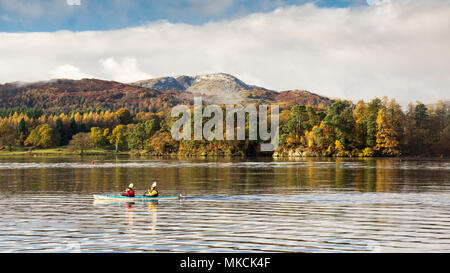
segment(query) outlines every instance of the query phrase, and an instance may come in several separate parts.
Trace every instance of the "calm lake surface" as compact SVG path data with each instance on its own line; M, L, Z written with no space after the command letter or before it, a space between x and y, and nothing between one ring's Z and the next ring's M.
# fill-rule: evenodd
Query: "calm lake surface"
M239 159L142 159L126 157L0 157L0 252L266 252L450 252L450 160L363 159L322 159L274 160L269 158ZM162 195L182 194L188 197L181 200L161 200L157 202L94 202L93 194L117 194L133 181L139 195L155 180L157 180Z

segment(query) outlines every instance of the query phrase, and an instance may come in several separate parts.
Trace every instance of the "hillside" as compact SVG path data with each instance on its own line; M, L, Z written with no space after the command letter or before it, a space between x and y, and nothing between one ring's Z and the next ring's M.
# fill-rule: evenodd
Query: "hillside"
M302 104L328 106L332 104L334 100L305 91L295 90L280 92L255 87L244 83L231 75L216 74L193 77L181 76L175 78L167 77L144 81L139 83L130 84L94 79L71 80L67 79L61 79L44 82L28 83L11 83L0 85L0 108L39 108L47 112L64 112L88 110L116 110L125 107L133 111L157 111L167 109L179 104L190 104L194 96L202 95L204 102L218 104L259 103ZM201 92L210 88L214 92Z
M60 79L54 81L25 84L15 83L0 85L0 108L13 108L17 107L30 108L40 108L50 112L58 111L89 110L116 110L122 107L126 107L132 110L158 109L170 107L177 104L186 103L189 101L184 94L179 94L173 91L160 92L155 90L135 86L112 81L106 81L94 79L72 80Z
M254 89L252 90L238 92L246 99L242 100L247 103L253 103L251 102L262 103L280 103L293 104L310 105L327 107L331 105L335 100L325 97L303 90L293 90L278 92L269 90L261 89Z

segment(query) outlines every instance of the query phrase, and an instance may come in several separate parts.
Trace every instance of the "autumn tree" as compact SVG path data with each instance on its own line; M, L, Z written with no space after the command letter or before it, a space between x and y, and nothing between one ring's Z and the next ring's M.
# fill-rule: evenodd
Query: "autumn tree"
M125 109L126 108L121 108L115 113L117 114L121 124L124 125L126 125L132 122L132 116L129 110Z
M170 133L166 131L158 131L151 140L149 146L150 151L157 155L161 155L173 153L178 151L179 145L179 143L173 139Z
M124 125L120 125L116 126L109 137L109 139L110 143L114 145L115 147L116 152L118 152L120 147L126 147L127 145L127 136L128 138L127 127Z
M82 132L73 136L69 143L69 150L73 151L80 150L80 154L83 155L85 150L87 150L91 145L90 133Z
M90 136L90 140L93 146L97 148L100 147L107 145L109 143L108 139L109 133L109 128L103 129L99 127L92 127L91 129Z
M151 119L153 120L147 120L147 121L136 124L132 129L129 135L129 140L128 144L131 149L139 149L143 150L145 147L145 143L149 143L150 139L154 133L155 133L157 128L155 120Z
M310 132L315 126L319 125L325 114L310 106L299 105L295 105L291 107L290 111L284 111L283 111L281 116L285 116L287 112L289 116L288 120L281 126L280 133L280 140L290 147L294 147L300 145L307 145L307 142L305 138L306 134Z
M46 148L56 146L59 144L60 139L53 128L52 128L47 124L42 124L31 131L29 136L28 137L24 142L25 146L29 146L40 147Z
M12 145L14 145L15 141L16 133L16 129L5 121L2 121L0 124L0 145L5 146L7 146L10 152L12 149Z
M357 103L357 104L354 110L353 111L353 115L355 123L355 135L354 137L355 145L358 149L362 150L366 148L367 142L367 132L368 134L367 126L367 122L366 122L368 110L367 104L363 101L362 100Z
M382 108L379 111L376 122L377 124L376 143L375 150L379 152L381 155L396 156L400 154L398 137L395 128L394 128L391 120L389 120L386 114L386 109Z

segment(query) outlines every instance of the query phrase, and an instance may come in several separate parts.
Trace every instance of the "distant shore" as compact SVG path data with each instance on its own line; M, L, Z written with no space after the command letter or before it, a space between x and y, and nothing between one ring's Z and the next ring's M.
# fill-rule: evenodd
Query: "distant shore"
M77 156L94 156L103 155L107 156L112 155L146 156L169 157L204 158L209 157L213 158L216 157L225 158L229 157L236 158L250 158L255 156L279 159L311 158L318 158L322 157L327 158L379 158L376 156L361 157L355 156L323 156L292 154L275 153L272 155L267 154L265 155L256 155L234 154L233 155L227 154L207 154L203 153L199 154L179 154L175 153L169 154L152 154L151 152L143 151L122 151L116 152L115 150L111 150L98 148L87 149L82 152L79 150L72 150L64 146L63 147L51 148L38 148L28 149L21 147L16 147L10 151L7 149L0 150L0 157L15 156L27 155L32 156ZM421 156L399 155L391 158L450 158L445 156L433 155L435 156L425 155Z
M59 147L57 148L49 148L43 149L45 148L23 149L14 149L10 151L8 150L0 150L0 156L28 155L37 155L41 156L52 155L127 155L131 153L127 152L115 152L114 150L96 149L88 149L83 151L77 150L73 151L65 147Z

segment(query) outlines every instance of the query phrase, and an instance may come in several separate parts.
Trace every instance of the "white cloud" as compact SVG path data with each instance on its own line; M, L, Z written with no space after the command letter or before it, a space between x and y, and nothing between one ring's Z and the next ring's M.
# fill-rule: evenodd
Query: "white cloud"
M69 64L65 64L56 68L55 69L50 71L50 76L56 79L64 78L71 79L77 79L90 78L94 78L94 76L87 74L83 73L79 68Z
M47 80L57 74L90 75L100 78L127 82L157 76L188 74L193 75L205 72L226 72L236 76L249 84L256 84L277 90L302 89L333 97L340 97L354 100L371 98L385 95L395 98L403 104L417 100L425 102L449 98L448 91L450 84L450 34L450 7L448 1L436 0L392 0L379 5L348 8L319 8L311 4L297 7L280 8L270 13L252 14L238 19L218 22L198 26L159 22L140 27L120 30L91 32L18 33L12 34L0 33L0 66L0 82Z
M108 57L110 58L100 60L100 63L104 69L110 76L111 79L116 81L123 82L131 82L150 78L150 75L139 70L136 58L123 58L121 62L117 62L114 57Z
M71 6L80 6L81 4L81 0L66 0L67 4Z

